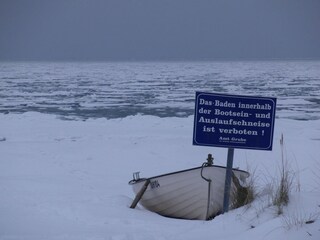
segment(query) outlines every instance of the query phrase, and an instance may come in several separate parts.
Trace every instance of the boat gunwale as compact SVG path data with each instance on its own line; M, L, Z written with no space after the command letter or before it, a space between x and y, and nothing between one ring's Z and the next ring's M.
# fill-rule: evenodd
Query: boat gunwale
M151 180L157 178L163 177L171 175L185 172L195 170L200 169L203 167L201 166L192 168L189 169L181 170L164 174L158 175L152 177L146 178L141 178L136 180L134 179L130 180L128 184L131 185L133 185L147 180L147 179ZM203 168L209 167L222 168L226 169L228 167L217 165L208 165ZM237 171L240 172L245 173L249 176L248 177L250 176L249 172L240 169L232 168L233 171Z

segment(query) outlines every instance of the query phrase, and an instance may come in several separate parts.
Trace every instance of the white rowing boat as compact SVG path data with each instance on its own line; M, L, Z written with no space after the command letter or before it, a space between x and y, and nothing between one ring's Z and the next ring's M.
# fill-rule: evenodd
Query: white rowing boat
M136 198L131 207L134 208L138 202L147 209L164 216L185 219L192 219L207 220L221 213L223 206L224 191L226 171L225 167L205 163L200 167L193 168L152 177L150 178L141 178L136 174L133 179L129 183L133 188ZM233 180L231 184L231 193L235 193L239 187L243 186L245 179L249 176L248 172L236 169L233 169ZM235 194L230 194L230 203L234 202Z

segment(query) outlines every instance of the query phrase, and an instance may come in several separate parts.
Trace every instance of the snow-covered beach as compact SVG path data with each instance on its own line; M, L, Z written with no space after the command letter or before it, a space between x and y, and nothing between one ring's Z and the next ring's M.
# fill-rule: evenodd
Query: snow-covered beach
M0 154L0 240L50 240L155 239L159 240L180 239L288 239L292 240L320 239L320 115L319 108L320 82L319 61L285 62L270 61L266 62L131 63L0 63ZM258 196L252 204L218 216L210 221L195 221L166 218L143 209L139 204L135 210L129 207L135 195L128 183L134 172L140 171L141 178L199 166L206 161L208 152L213 154L215 164L226 166L227 148L192 146L194 95L195 90L223 93L278 97L273 146L273 151L264 151L235 149L233 166L246 170L252 173ZM272 203L272 189L279 181L282 152L287 163L292 181L289 204L283 208L283 214L278 214ZM284 136L283 153L279 141Z
M226 165L226 149L191 146L193 117L181 118L163 118L139 115L113 119L89 119L85 121L68 121L59 119L55 116L32 112L21 114L2 114L0 120L1 138L6 138L0 142L1 156L0 166L1 190L0 206L1 210L0 225L0 240L15 239L205 239L209 238L222 239L318 239L320 235L319 215L320 211L320 168L318 152L320 145L320 120L301 121L286 119L276 119L274 146L273 152L235 149L234 167L255 170L256 185L265 191L273 180L277 178L281 159L281 151L279 141L282 133L285 140L285 154L295 175L289 204L282 215L277 215L275 207L271 206L269 193L262 194L249 208L244 207L219 216L211 221L196 221L165 218L140 207L133 209L129 208L134 195L128 183L133 172L140 171L144 177L197 166L204 162L207 154L212 152L216 164ZM307 221L316 221L306 225Z

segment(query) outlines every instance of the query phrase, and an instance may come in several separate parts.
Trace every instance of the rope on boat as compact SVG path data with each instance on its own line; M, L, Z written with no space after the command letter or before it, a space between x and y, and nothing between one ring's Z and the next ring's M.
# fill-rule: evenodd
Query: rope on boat
M213 163L212 161L213 159L210 153L208 156L208 162L203 163L202 165L201 172L201 176L204 180L208 182L208 190L207 207L206 216L206 220L208 220L210 216L210 206L211 184L212 180L203 176L203 170L204 168L212 165Z

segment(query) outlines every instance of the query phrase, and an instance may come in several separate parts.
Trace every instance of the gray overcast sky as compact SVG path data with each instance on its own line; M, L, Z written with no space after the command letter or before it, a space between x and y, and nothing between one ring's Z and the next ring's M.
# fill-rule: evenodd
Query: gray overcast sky
M194 60L225 59L308 58L315 58L320 59L320 0L0 0L0 60Z

